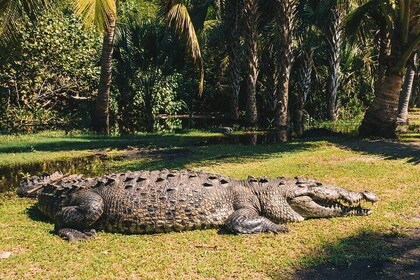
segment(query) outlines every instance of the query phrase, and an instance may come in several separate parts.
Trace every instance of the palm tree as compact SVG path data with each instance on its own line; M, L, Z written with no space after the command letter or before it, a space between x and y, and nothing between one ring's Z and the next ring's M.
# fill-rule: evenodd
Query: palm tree
M397 120L398 124L407 124L408 120L408 112L410 99L412 95L414 78L416 73L417 63L417 53L413 53L413 54L408 62L406 73L404 79L404 83L402 91L400 96L399 103L398 115Z
M169 25L175 29L178 34L183 35L186 40L188 46L190 50L194 63L198 66L200 74L199 85L199 95L201 95L203 91L204 85L204 65L201 53L201 50L195 26L189 12L188 7L192 7L188 1L181 0L177 1L169 0L161 0L159 12L163 18L167 20ZM202 21L197 25L204 26L205 16Z
M343 6L337 1L333 1L328 14L328 26L326 30L328 53L329 75L327 83L328 111L328 119L335 121L337 120L338 100L338 91L340 80L340 55L342 39L341 24L344 12Z
M299 26L296 31L297 35L298 51L296 59L297 75L297 89L298 89L293 120L293 127L297 136L302 136L304 128L303 121L303 116L304 108L312 87L312 78L314 66L314 51L316 43L315 40L315 33L313 29L313 23L307 13L307 2L303 1L298 4L297 14L299 22Z
M239 27L241 14L240 9L242 4L242 0L228 0L225 4L224 14L223 21L226 27L227 27L229 39L228 40L228 53L230 60L230 85L232 105L231 108L231 116L233 120L237 120L239 118L239 114L238 110L241 75L240 47L240 32Z
M278 53L276 61L278 65L277 92L275 116L276 140L281 142L288 141L288 113L289 91L289 80L291 68L294 59L293 48L293 35L295 27L295 21L297 0L288 0L286 1L276 1L276 16L275 20L276 28L276 33L278 40L276 43L278 49L277 52Z
M75 10L77 14L81 15L86 26L93 24L98 28L98 30L104 33L101 57L101 71L97 97L96 98L95 111L92 125L95 131L99 133L109 134L109 98L112 79L112 63L113 47L116 23L117 5L117 0L74 0Z
M306 16L323 32L326 45L326 55L328 66L328 76L326 85L327 105L327 118L334 121L338 119L339 102L338 94L341 86L341 54L343 47L343 40L342 23L345 15L353 1L339 0L307 0L305 1Z
M385 38L389 38L389 50L384 45L384 50L378 50L383 57L379 59L379 68L383 69L382 75L377 78L381 79L375 89L375 98L365 114L359 133L363 136L378 136L392 138L396 138L396 126L399 100L406 64L412 54L419 48L420 40L420 20L418 16L420 13L420 3L417 1L403 0L369 0L360 6L350 14L347 20L347 26L352 28L353 33L357 31L360 25L370 19L377 23L378 28Z
M312 72L314 65L313 56L314 52L313 48L304 46L300 51L298 59L299 62L298 67L298 78L297 82L298 90L298 94L295 106L294 126L294 130L297 136L302 136L304 131L303 118L303 114L305 105L308 97L311 90L312 82Z
M256 88L259 71L258 46L258 31L259 13L257 0L244 0L244 11L243 20L245 24L244 30L245 42L246 55L247 67L247 97L246 118L248 126L256 126L258 119L256 99Z

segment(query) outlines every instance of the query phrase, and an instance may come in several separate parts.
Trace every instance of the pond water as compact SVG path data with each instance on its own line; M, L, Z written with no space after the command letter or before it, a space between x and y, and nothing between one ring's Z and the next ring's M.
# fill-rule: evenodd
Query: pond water
M56 161L36 163L6 167L0 167L0 193L9 191L13 191L17 188L22 177L28 174L33 175L45 173L51 174L56 171L60 171L64 174L82 174L88 177L102 175L107 173L111 173L110 166L110 159L103 155L95 155L93 156ZM251 145L257 145L270 143L274 143L275 138L273 133L265 132L260 132L256 133L236 134L229 134L218 137L209 137L194 144L194 146L203 146L224 144ZM146 153L137 153L141 157L146 156L156 156L152 153L148 155L147 150ZM125 160L126 156L111 159L113 161ZM181 151L177 150L178 151L169 151L169 154L174 153L178 153ZM162 151L158 151L159 155Z
M110 159L107 158L102 155L93 156L56 161L36 163L6 167L0 167L0 193L9 191L13 191L17 188L22 177L28 174L33 175L45 173L51 174L56 171L60 171L64 174L83 174L86 176L96 176L108 173L110 173L109 166ZM266 133L250 133L240 135L230 134L218 137L212 137L196 143L195 146L202 146L222 144L229 144L252 145L263 144L271 141L270 135ZM124 160L124 156L120 158L114 158L111 160Z
M96 176L104 173L107 169L107 160L105 160L99 156L89 156L89 157L69 159L60 161L56 161L36 163L19 166L1 167L0 170L0 193L15 190L18 186L20 181L24 175L28 174L33 175L44 173L48 173L50 174L56 171L60 171L64 174L83 174L86 176Z

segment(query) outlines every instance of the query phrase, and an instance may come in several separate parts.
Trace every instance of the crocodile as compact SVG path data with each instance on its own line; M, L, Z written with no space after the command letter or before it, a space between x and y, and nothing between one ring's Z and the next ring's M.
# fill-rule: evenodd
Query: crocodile
M323 218L356 215L369 215L371 211L360 206L361 201L374 202L378 201L376 195L370 191L355 192L336 186L324 184L317 180L303 177L287 178L283 177L271 178L264 177L239 180L213 173L190 171L163 170L159 171L140 171L111 174L93 178L86 178L81 175L64 175L58 172L50 175L33 176L22 180L17 192L20 197L37 196L38 208L55 223L55 233L65 240L74 241L96 237L96 230L131 234L144 233L161 233L173 231L183 231L196 229L219 228L223 231L239 234L250 234L266 232L277 233L289 231L284 223L302 221L309 218Z

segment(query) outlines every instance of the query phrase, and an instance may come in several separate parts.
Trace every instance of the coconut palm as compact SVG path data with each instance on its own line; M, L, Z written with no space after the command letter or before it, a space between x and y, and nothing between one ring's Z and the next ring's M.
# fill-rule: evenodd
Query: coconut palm
M76 13L82 16L85 25L88 26L93 24L104 34L101 57L101 71L98 92L96 99L95 112L92 124L95 132L109 134L109 98L112 79L112 64L113 46L116 22L117 2L116 0L74 0L74 4Z
M169 26L175 29L177 33L184 37L190 50L193 61L198 66L200 74L199 87L199 94L201 95L203 91L204 85L204 66L201 51L200 45L194 23L190 15L189 8L192 10L193 6L190 1L180 0L162 0L160 3L160 7L159 12L163 18L167 19ZM204 25L205 15L196 25L203 27ZM205 10L209 7L210 3L205 3L204 10Z
M379 68L383 69L375 90L375 98L365 114L362 124L359 131L362 136L377 136L393 138L396 137L396 126L399 100L406 64L412 54L419 48L420 40L420 4L418 1L402 0L371 0L366 1L350 14L347 20L347 26L353 33L357 32L359 27L365 22L370 20L376 23L378 28L385 38L389 38L389 44L384 44L383 49L378 50L383 57L378 58Z
M413 54L408 62L404 79L404 83L402 91L400 96L399 103L398 115L397 120L398 124L407 124L408 120L408 112L410 100L413 90L413 84L417 68L417 53L413 53Z

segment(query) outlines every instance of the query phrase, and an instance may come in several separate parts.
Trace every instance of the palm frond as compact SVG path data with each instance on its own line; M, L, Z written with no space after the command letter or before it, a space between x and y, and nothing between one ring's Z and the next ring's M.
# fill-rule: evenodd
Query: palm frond
M100 32L107 30L109 23L110 19L116 17L116 0L74 0L74 6L75 12L83 18L84 25L87 26L95 25Z
M50 1L48 0L0 0L0 46L3 48L10 44L12 42L16 40L16 31L18 27L29 22L34 22L37 20L39 12L44 10L47 8Z
M352 42L354 42L356 37L359 35L360 29L362 25L362 24L370 14L377 4L376 1L370 1L355 9L350 13L349 13L345 19L344 24L344 29L346 36L346 37L350 38Z
M185 38L188 46L191 51L192 58L199 68L200 73L199 92L200 96L202 94L204 85L204 69L199 42L196 33L195 28L192 21L189 13L185 5L179 3L173 5L168 11L166 15L167 20L169 21L169 25L175 29L177 33L185 35ZM167 1L172 2L173 1Z

